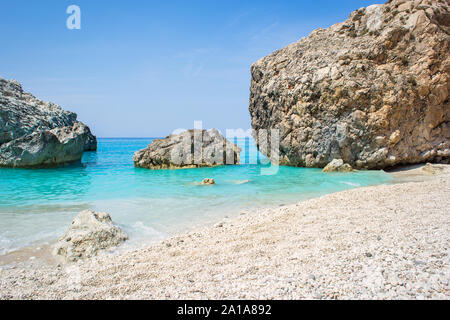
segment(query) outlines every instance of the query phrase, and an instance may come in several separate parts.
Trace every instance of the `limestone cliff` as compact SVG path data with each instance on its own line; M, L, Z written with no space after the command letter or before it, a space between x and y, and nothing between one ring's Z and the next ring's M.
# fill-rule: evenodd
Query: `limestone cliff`
M64 110L59 106L49 102L43 102L29 93L24 92L20 84L15 80L10 81L0 78L0 166L7 167L48 167L80 160L84 151L94 151L97 147L97 140L88 127L77 121L77 114Z
M450 157L450 109L448 93L450 88L450 16L448 0L394 0L384 4L374 5L354 11L346 21L324 29L315 30L309 36L258 61L251 67L252 81L249 108L254 129L280 128L280 155L282 164L295 166L324 167L334 159L340 159L358 169L377 169L402 164L426 162L448 162Z

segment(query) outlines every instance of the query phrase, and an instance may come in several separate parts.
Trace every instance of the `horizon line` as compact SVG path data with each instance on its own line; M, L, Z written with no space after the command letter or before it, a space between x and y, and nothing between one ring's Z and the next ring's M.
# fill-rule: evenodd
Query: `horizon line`
M159 139L163 137L134 137L130 136L124 137L103 137L95 136L99 139Z

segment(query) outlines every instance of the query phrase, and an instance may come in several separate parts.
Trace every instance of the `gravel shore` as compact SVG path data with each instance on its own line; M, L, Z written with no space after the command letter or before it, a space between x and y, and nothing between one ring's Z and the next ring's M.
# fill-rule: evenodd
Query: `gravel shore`
M354 189L283 207L256 211L195 232L172 238L147 248L116 254L105 254L90 260L71 265L43 265L37 268L30 265L17 265L0 269L0 299L450 299L450 196L450 177L448 165L439 172L416 171L394 173L400 176L414 176L415 181L411 182Z

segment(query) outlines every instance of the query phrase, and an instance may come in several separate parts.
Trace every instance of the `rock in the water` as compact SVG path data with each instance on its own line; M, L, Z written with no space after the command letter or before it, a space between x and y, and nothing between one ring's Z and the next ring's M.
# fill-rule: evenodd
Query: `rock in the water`
M450 14L448 1L428 0L394 0L382 5L374 5L354 11L348 20L325 29L317 29L307 37L256 62L251 69L252 76L250 106L253 129L280 129L280 164L323 168L334 159L340 159L358 169L378 169L395 165L429 162L448 162L450 157L450 109L449 100L450 78Z
M239 164L240 154L240 148L225 139L217 129L205 130L196 129L186 131L179 134L173 134L164 139L155 140L146 148L135 153L133 160L136 167L152 169L172 169L185 168L208 167L223 165L230 165Z
M114 225L109 214L102 212L94 212L86 209L76 216L71 225L64 235L60 238L55 248L55 254L61 256L67 261L76 261L80 259L90 258L96 255L102 250L118 246L129 237L118 227Z
M341 159L335 159L327 165L323 170L323 172L351 172L354 170L353 169L349 164L343 163L345 162Z
M17 167L37 167L52 166L80 160L83 152L96 150L97 146L96 138L87 126L77 121L77 114L68 111L64 111L59 105L39 100L29 93L24 92L20 84L14 80L8 81L0 77L0 166ZM80 144L82 147L80 152Z
M72 127L68 126L44 131L39 131L10 141L4 144L0 145L0 167L13 167L28 168L51 167L81 160L85 148L85 144L89 132L87 127L81 123L77 122Z
M208 178L204 179L201 183L201 185L215 185L215 180L210 178Z

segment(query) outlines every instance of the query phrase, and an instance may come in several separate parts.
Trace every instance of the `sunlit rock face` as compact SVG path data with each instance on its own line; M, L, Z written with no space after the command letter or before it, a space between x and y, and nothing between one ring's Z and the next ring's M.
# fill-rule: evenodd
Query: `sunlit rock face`
M188 168L211 167L225 165L234 165L240 163L240 148L223 137L221 133L216 129L206 130L194 129L185 131L179 134L173 134L163 139L155 139L147 148L137 151L134 155L133 160L136 167L156 170L161 169L175 169Z
M93 257L100 253L101 251L119 246L123 242L128 240L128 235L123 232L119 227L114 224L109 214L104 212L95 212L90 210L86 210L79 213L74 219L72 223L65 233L58 241L55 245L54 251L56 255L61 257L67 262L72 262Z
M277 51L253 64L251 68L252 77L250 103L250 111L253 129L279 129L281 163L286 165L312 167L324 167L334 159L340 159L357 169L378 169L395 165L428 162L448 162L450 157L450 110L448 94L450 87L450 17L448 1L417 0L413 1L395 0L382 5L374 5L354 11L347 20L325 29L314 30L308 37Z

